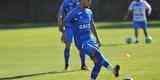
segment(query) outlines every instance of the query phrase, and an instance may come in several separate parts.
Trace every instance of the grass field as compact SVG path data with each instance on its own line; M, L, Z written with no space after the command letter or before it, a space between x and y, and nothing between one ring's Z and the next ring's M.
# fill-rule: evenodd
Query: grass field
M70 70L69 71L65 71L63 70L64 66L63 51L63 45L60 41L60 35L57 31L57 28L49 27L45 28L38 28L20 29L4 30L0 30L0 80L89 80L90 72L90 71L81 71L80 68L79 56L75 47L74 46L72 47L71 62ZM149 31L151 35L153 38L153 43L151 44L144 44L143 35L142 31L140 37L141 40L140 43L136 45L134 44L129 45L125 44L124 40L127 36L131 36L132 34L132 30L127 28L125 29L109 29L105 28L107 29L98 29L98 32L101 39L103 45L102 45L101 49L106 57L108 58L111 63L116 64L118 64L117 63L121 65L121 75L120 80L122 80L123 79L125 75L130 74L134 77L135 80L160 80L160 68L159 70L160 64L160 28L151 28ZM98 80L114 80L113 75L108 71L103 68L102 68L101 72L98 78ZM86 61L91 71L92 68L92 62L87 56L87 61ZM130 57L125 56L129 53Z

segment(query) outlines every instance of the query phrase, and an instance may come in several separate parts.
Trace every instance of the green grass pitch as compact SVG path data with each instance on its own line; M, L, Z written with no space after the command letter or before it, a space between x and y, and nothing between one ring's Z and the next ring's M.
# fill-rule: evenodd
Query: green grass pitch
M63 45L60 40L60 35L57 28L49 27L45 28L38 28L20 29L4 30L0 30L0 80L89 80L90 72L90 71L82 71L80 70L80 66L79 55L74 45L72 46L71 63L70 70L68 71L64 71ZM129 45L125 44L125 37L132 36L133 30L128 28L124 29L109 29L105 28L107 29L98 29L98 33L101 39L102 45L101 49L104 54L113 65L118 64L122 65L121 66L121 75L120 80L122 80L127 74L131 74L134 78L136 80L160 80L160 28L153 28L149 29L149 32L153 38L153 43L149 44L144 44L144 37L142 31L140 34L140 43L136 45L135 44L131 44ZM109 71L102 68L101 72L98 78L98 80L114 80L114 79L113 75ZM86 62L87 63L91 71L93 64L92 61L91 61L88 56Z

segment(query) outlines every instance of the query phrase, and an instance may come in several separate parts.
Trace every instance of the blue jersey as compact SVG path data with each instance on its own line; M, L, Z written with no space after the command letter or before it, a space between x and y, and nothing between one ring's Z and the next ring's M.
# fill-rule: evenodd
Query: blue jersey
M65 18L64 20L66 24L66 26L72 26L73 33L77 40L81 42L88 41L92 41L90 40L95 41L96 41L95 36L94 38L92 32L91 27L93 26L91 26L93 19L93 14L91 10L91 9L88 8L82 9L80 7L76 7L78 8L73 9Z
M152 9L150 5L149 5L147 1L143 0L139 1L132 1L132 2L129 7L129 10L132 11L133 11L133 21L138 21L142 22L143 21L147 21L146 10L148 10L148 14L151 14Z
M61 5L59 12L60 14L65 16L66 15L73 9L78 6L80 5L80 1L78 0L64 0L62 4Z

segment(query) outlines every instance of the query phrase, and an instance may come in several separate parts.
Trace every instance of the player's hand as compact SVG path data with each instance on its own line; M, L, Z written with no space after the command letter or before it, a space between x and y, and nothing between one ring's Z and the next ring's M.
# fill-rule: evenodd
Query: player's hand
M59 26L58 30L63 33L64 33L64 30L63 26Z
M123 20L127 20L128 16L124 16Z
M60 28L58 28L60 32L64 32L64 29L63 18L64 17L60 16L58 18L58 27Z
M64 44L66 41L65 34L63 32L61 36L61 40Z
M101 47L101 43L98 39L97 44L98 42L98 47Z
M152 13L148 11L148 16L152 15L150 14Z

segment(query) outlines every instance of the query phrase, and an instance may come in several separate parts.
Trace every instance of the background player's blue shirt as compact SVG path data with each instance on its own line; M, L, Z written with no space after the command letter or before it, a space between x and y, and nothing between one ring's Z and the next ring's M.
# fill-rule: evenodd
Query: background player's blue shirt
M93 19L93 14L91 10L92 9L84 8L86 9L81 9L80 6L74 9L69 13L68 14L65 18L64 20L66 24L66 26L72 26L72 31L73 29L74 37L75 35L77 39L82 42L85 41L89 40L96 41L96 40L93 36L91 29L92 26L91 26Z
M80 1L78 0L64 0L60 7L59 14L64 15L64 16L68 14L71 10L80 5Z

